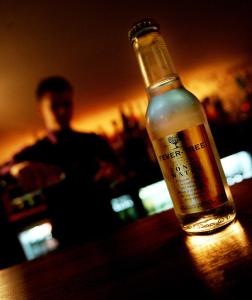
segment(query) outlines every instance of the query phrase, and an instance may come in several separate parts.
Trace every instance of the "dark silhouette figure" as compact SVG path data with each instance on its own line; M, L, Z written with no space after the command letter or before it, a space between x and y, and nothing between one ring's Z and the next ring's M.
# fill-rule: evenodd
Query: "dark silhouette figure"
M3 167L4 172L11 172L12 167L22 162L17 178L24 192L33 190L42 189L45 194L53 227L53 235L62 246L93 239L100 237L114 229L117 224L116 216L112 210L110 203L110 187L116 177L115 171L116 161L113 151L105 139L95 133L83 133L73 130L70 125L73 109L73 88L67 80L58 76L43 79L38 85L36 94L40 111L48 134L31 146L25 148L13 156L12 160Z

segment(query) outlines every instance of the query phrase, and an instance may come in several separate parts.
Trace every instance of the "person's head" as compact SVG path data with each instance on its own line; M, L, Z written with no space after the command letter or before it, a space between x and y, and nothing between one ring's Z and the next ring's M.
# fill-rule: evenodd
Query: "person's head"
M38 85L36 92L36 96L39 106L40 114L41 112L47 130L52 131L59 131L66 128L70 128L70 122L72 117L73 109L73 89L69 81L62 77L58 76L52 76L42 80Z

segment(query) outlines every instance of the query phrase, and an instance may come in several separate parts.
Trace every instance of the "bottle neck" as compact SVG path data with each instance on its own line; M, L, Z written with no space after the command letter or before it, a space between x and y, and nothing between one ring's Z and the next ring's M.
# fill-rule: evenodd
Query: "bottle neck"
M170 82L179 81L179 78L175 70L167 48L165 43L160 33L158 32L151 32L149 33L134 39L133 45L137 58L144 81L146 87L148 91L161 85L165 85Z

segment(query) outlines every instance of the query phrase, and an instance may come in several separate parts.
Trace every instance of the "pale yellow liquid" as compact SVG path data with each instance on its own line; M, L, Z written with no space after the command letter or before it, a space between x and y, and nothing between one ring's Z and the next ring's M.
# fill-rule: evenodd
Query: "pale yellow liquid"
M149 96L149 103L146 114L146 127L150 138L153 143L156 140L164 138L168 135L176 133L201 124L204 124L208 137L217 165L225 191L227 200L216 207L205 209L203 207L196 212L189 212L181 211L176 204L176 199L172 198L176 215L181 224L183 230L190 234L198 234L209 233L218 230L231 223L235 218L235 207L229 187L227 183L216 147L203 109L198 99L183 87L178 79L174 77L146 89ZM174 186L164 176L169 191L172 197ZM163 176L165 173L164 166L160 165ZM155 149L158 158L159 153Z

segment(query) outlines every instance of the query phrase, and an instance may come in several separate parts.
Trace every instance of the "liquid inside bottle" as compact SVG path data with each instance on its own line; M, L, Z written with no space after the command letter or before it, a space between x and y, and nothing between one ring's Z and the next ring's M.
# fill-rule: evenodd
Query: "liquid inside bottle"
M175 211L183 229L190 234L214 232L233 221L235 217L235 209L234 204L221 164L220 160L205 114L201 105L197 98L183 87L178 79L172 78L168 80L149 88L148 92L150 100L146 114L146 125L149 136L151 140L164 178L173 202Z
M173 202L175 212L183 230L190 234L201 234L215 231L231 223L235 218L236 212L234 202L228 185L203 107L198 99L184 87L178 75L175 70L169 55L168 50L160 32L159 24L149 18L135 24L129 33L130 40L134 49L144 81L149 101L146 113L146 127L165 181Z

